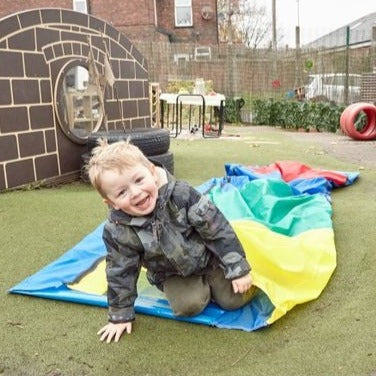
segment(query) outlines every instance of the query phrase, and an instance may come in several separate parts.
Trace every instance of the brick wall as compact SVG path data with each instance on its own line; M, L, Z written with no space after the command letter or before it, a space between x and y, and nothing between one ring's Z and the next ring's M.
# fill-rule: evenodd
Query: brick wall
M62 78L70 66L86 66L89 52L87 37L90 36L95 63L98 71L103 73L106 45L109 52L109 59L115 78L114 88L108 86L104 92L108 129L150 127L150 120L148 90L148 73L145 59L124 35L107 23L92 16L67 10L49 9L34 9L34 10L17 13L0 20L0 190L15 187L45 179L51 179L77 173L80 168L80 156L86 149L84 140L77 141L59 114L60 108L58 96ZM104 128L104 122L102 117L96 128Z
M26 0L28 1L22 0L0 0L0 19L13 13L24 11L29 9L49 7L54 8L58 8L73 9L73 0Z
M192 0L193 12L193 27L175 27L175 16L174 1L170 0L160 0L157 2L158 6L158 25L162 28L171 32L172 38L180 42L196 42L200 44L214 44L218 43L216 7L216 0ZM214 16L210 20L205 20L202 16L202 8L209 5L214 12Z
M87 0L89 13L109 23L118 30L123 33L133 42L147 39L153 41L167 41L170 36L173 41L182 42L195 42L201 44L214 44L218 42L216 10L216 0L192 0L193 8L193 27L175 27L175 19L174 0L156 0L157 12L157 18L158 28L155 27L154 0L130 1L108 0ZM0 0L0 19L5 16L28 9L33 9L46 7L53 8L73 9L73 0L23 0ZM202 9L209 6L214 12L214 16L209 20L205 20L202 16Z
M157 32L154 25L146 25L142 26L119 26L116 28L125 35L138 46L138 42L146 40L152 42L168 42L168 35Z
M109 0L90 0L90 13L104 19L118 29L131 26L145 26L154 25L154 0L129 1Z

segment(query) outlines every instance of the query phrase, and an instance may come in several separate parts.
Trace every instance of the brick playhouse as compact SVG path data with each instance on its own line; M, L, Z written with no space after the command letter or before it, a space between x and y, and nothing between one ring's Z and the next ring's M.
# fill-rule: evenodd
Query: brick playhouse
M0 191L43 180L59 181L70 180L79 175L81 155L87 150L86 141L88 133L104 128L106 123L109 130L124 128L150 128L150 116L148 92L148 73L145 59L127 38L107 23L90 15L67 10L50 8L32 10L13 14L0 20ZM115 82L112 86L98 79L105 73L106 59L112 69ZM89 54L95 63L88 64ZM97 71L94 79L88 73Z

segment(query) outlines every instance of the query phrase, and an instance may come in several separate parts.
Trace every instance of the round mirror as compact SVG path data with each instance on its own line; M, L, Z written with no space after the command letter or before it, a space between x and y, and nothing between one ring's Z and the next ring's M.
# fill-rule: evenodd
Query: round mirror
M69 138L78 143L86 143L88 135L93 132L97 131L100 126L103 116L103 107L101 103L100 90L95 84L90 76L87 68L79 63L73 63L71 62L61 70L55 89L55 101L56 111L62 130Z

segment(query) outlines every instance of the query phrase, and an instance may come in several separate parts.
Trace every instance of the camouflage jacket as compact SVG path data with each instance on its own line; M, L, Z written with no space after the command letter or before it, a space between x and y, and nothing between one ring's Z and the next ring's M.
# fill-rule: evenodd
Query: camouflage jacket
M170 276L175 275L186 276L194 274L204 274L215 261L223 268L226 279L232 279L240 277L250 272L250 268L241 245L228 222L217 208L207 197L200 194L185 182L175 180L173 176L168 174L168 183L160 188L155 210L149 216L141 217L132 217L119 210L110 210L109 219L104 228L103 237L107 250L107 265L106 270L108 285L107 293L109 308L109 322L124 322L135 320L134 303L137 296L136 284L142 265L147 269L147 277L150 283L162 288L164 280Z

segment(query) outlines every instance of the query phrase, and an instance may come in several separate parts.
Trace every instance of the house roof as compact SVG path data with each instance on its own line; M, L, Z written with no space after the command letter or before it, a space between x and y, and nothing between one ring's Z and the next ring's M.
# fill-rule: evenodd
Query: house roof
M376 11L360 18L354 21L349 24L335 30L305 45L304 47L313 48L335 48L342 47L346 46L346 31L348 25L350 28L350 38L349 43L350 45L369 44L372 38L372 27L376 25Z

